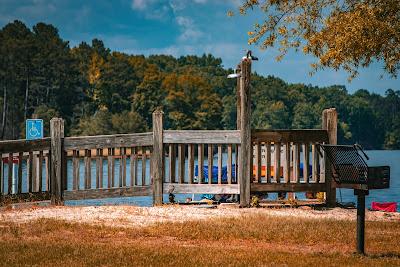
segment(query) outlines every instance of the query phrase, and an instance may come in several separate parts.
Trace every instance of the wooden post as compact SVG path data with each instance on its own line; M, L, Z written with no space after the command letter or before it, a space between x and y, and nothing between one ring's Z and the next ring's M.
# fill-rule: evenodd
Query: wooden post
M152 113L153 127L153 149L152 160L151 165L152 163L151 171L152 169L153 191L153 205L161 205L163 202L163 113L161 110L157 110Z
M248 207L250 204L250 180L252 177L252 172L251 159L253 152L252 150L250 121L251 117L250 79L251 71L251 60L246 58L241 61L240 94L240 131L241 143L240 152L239 171L240 193L240 207Z
M322 129L327 130L329 139L329 143L336 145L337 143L337 112L335 108L331 108L329 109L325 109L322 114ZM331 170L331 167L327 160L327 158L324 154L325 168L325 182L327 186L326 191L326 203L328 207L335 207L336 201L336 189L333 182Z
M237 130L240 130L241 128L240 116L241 112L241 95L240 91L241 85L240 87L241 81L241 77L238 77L237 80L236 93L237 101L237 121L236 119L237 126ZM237 66L236 73L240 73L240 68L241 68L240 64Z
M63 205L63 193L64 189L63 182L63 169L62 171L63 163L63 159L62 161L63 153L64 125L63 119L59 118L54 118L50 120L51 151L51 160L50 167L51 165L50 180L51 204L56 205Z

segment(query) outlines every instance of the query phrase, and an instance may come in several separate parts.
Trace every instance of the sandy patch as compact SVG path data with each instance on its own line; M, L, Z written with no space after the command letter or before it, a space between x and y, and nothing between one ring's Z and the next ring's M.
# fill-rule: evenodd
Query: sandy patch
M93 224L101 224L109 226L128 227L136 227L153 225L162 222L180 222L196 220L205 220L213 218L221 218L245 216L256 214L260 214L272 216L306 218L319 220L323 219L356 220L356 210L351 210L338 208L327 210L308 210L291 208L277 209L260 208L244 209L212 209L198 208L191 206L171 206L149 207L121 206L96 206L80 207L60 206L58 207L34 207L0 211L0 222L13 222L22 223L37 220L42 218L63 220L71 222L79 222ZM400 221L400 213L391 213L366 211L366 218L370 221Z

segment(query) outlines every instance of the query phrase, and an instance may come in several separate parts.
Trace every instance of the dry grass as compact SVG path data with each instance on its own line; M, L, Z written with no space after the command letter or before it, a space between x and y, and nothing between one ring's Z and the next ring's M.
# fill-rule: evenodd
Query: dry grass
M400 222L367 222L366 245L368 256L360 256L353 253L355 245L355 223L350 221L304 219L285 217L273 217L265 215L250 215L232 219L217 219L179 223L174 222L162 223L152 226L136 228L124 228L88 225L47 219L21 224L5 222L0 223L0 265L9 266L13 265L82 266L184 266L208 266L212 265L245 266L283 265L298 266L341 266L345 265L366 266L400 266Z

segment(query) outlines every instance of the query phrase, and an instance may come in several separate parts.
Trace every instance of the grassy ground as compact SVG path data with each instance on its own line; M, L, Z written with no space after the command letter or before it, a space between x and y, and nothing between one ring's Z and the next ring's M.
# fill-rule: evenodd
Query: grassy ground
M6 222L0 222L0 265L9 266L15 265L82 266L208 266L214 265L241 266L288 265L293 266L341 266L345 265L366 266L400 266L400 222L366 222L366 244L367 256L354 255L355 243L355 222L347 221L269 217L265 215L254 215L233 219L213 219L209 221L200 221L180 223L166 223L140 228L115 228L69 223L53 220L41 220L24 224L17 224Z

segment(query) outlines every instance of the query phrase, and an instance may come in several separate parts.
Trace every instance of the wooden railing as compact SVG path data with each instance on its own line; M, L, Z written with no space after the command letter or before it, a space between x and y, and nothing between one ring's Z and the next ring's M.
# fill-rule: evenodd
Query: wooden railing
M40 139L42 140L30 141L23 140L5 141L0 141L0 148L0 202L7 202L15 200L38 200L49 199L50 178L50 152L50 138Z
M160 110L153 113L153 132L104 136L64 137L64 121L58 118L51 119L51 137L36 141L21 140L0 142L1 167L0 174L0 203L7 199L32 199L36 195L51 199L53 204L62 204L64 200L72 200L129 196L153 196L153 204L161 204L165 193L202 194L240 194L241 205L245 207L250 203L251 194L263 192L297 192L301 191L326 192L327 202L335 204L335 191L331 181L329 167L323 153L317 150L317 143L335 142L336 132L336 110L324 111L323 120L324 129L302 130L251 130L245 119L241 120L242 130L163 130L163 114ZM24 181L24 172L27 177Z
M326 191L327 186L326 181L327 176L325 158L320 157L321 152L318 149L317 143L329 143L328 132L325 130L312 129L314 130L252 130L253 159L253 176L251 187L251 192L275 192L279 191L292 192L308 191L315 192L321 192Z
M185 131L166 130L163 135L163 141L166 152L164 157L165 167L163 183L164 192L175 193L198 193L221 194L239 194L237 170L239 161L238 162L237 152L240 147L240 131L209 131L205 130ZM217 173L213 173L213 169L217 169Z
M70 200L126 196L136 196L151 195L150 161L152 153L153 136L151 132L147 133L116 135L103 136L69 137L65 138L63 147L67 163L69 167L64 179L64 200Z

